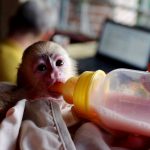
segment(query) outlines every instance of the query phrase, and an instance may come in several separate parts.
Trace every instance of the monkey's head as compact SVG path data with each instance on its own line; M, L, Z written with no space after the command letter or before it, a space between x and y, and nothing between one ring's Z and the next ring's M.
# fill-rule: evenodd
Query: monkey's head
M58 82L62 82L64 83L67 79L76 74L76 66L74 61L69 57L67 53L62 47L55 43L51 42L46 42L42 41L34 44L29 47L25 50L22 58L22 62L19 67L17 77L17 86L23 88L37 92L48 93L48 87L54 85L54 83Z

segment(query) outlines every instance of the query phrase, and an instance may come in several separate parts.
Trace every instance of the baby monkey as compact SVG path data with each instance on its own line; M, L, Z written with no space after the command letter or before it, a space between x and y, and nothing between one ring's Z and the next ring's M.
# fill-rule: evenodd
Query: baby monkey
M19 66L17 76L17 86L13 88L12 87L10 91L5 90L4 95L11 95L8 99L10 98L10 101L7 101L7 106L9 103L13 105L15 102L24 98L31 100L41 98L47 98L56 101L60 104L60 108L66 106L62 104L65 104L61 95L55 92L51 92L48 87L53 85L58 82L62 82L62 83L66 82L66 80L75 75L77 71L76 62L70 58L68 54L62 47L55 43L48 41L41 41L32 45L25 50L23 55L21 64ZM5 101L4 101L0 104L1 109L5 104Z
M51 42L47 41L49 42L38 42L32 45L26 49L24 53L22 58L22 62L19 67L17 77L17 84L18 88L22 88L26 91L27 97L27 98L32 99L38 98L41 97L50 97L55 98L57 99L60 95L57 93L52 92L48 90L48 87L53 85L58 82L66 82L66 80L75 75L77 70L75 61L70 58L68 54L62 47L55 43Z

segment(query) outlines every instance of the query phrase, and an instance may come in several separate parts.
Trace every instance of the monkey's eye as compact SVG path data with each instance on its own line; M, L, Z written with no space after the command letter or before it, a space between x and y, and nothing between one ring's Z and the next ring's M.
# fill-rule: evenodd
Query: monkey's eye
M40 64L37 66L37 70L40 71L46 71L47 69L46 65L44 64Z
M64 64L63 60L60 59L56 61L56 66L62 66Z

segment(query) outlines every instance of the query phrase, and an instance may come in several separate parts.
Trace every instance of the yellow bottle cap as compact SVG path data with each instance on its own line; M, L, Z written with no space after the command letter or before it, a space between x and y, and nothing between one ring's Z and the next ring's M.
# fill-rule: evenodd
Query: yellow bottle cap
M91 109L89 105L90 100L89 100L91 92L92 92L93 87L96 87L94 86L100 82L96 82L98 81L102 81L106 75L104 71L100 70L99 70L95 72L87 71L85 72L80 75L78 81L77 80L76 85L74 89L73 97L73 101L75 108L75 110L81 114L82 115L83 115L87 114L90 110Z

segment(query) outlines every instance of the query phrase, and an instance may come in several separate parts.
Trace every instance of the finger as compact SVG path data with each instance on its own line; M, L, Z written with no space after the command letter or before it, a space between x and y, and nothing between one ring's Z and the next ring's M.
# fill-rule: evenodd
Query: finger
M144 150L147 145L147 143L145 142L147 142L144 138L137 136L128 136L127 139L123 140L120 145L120 146L132 149L140 150Z

